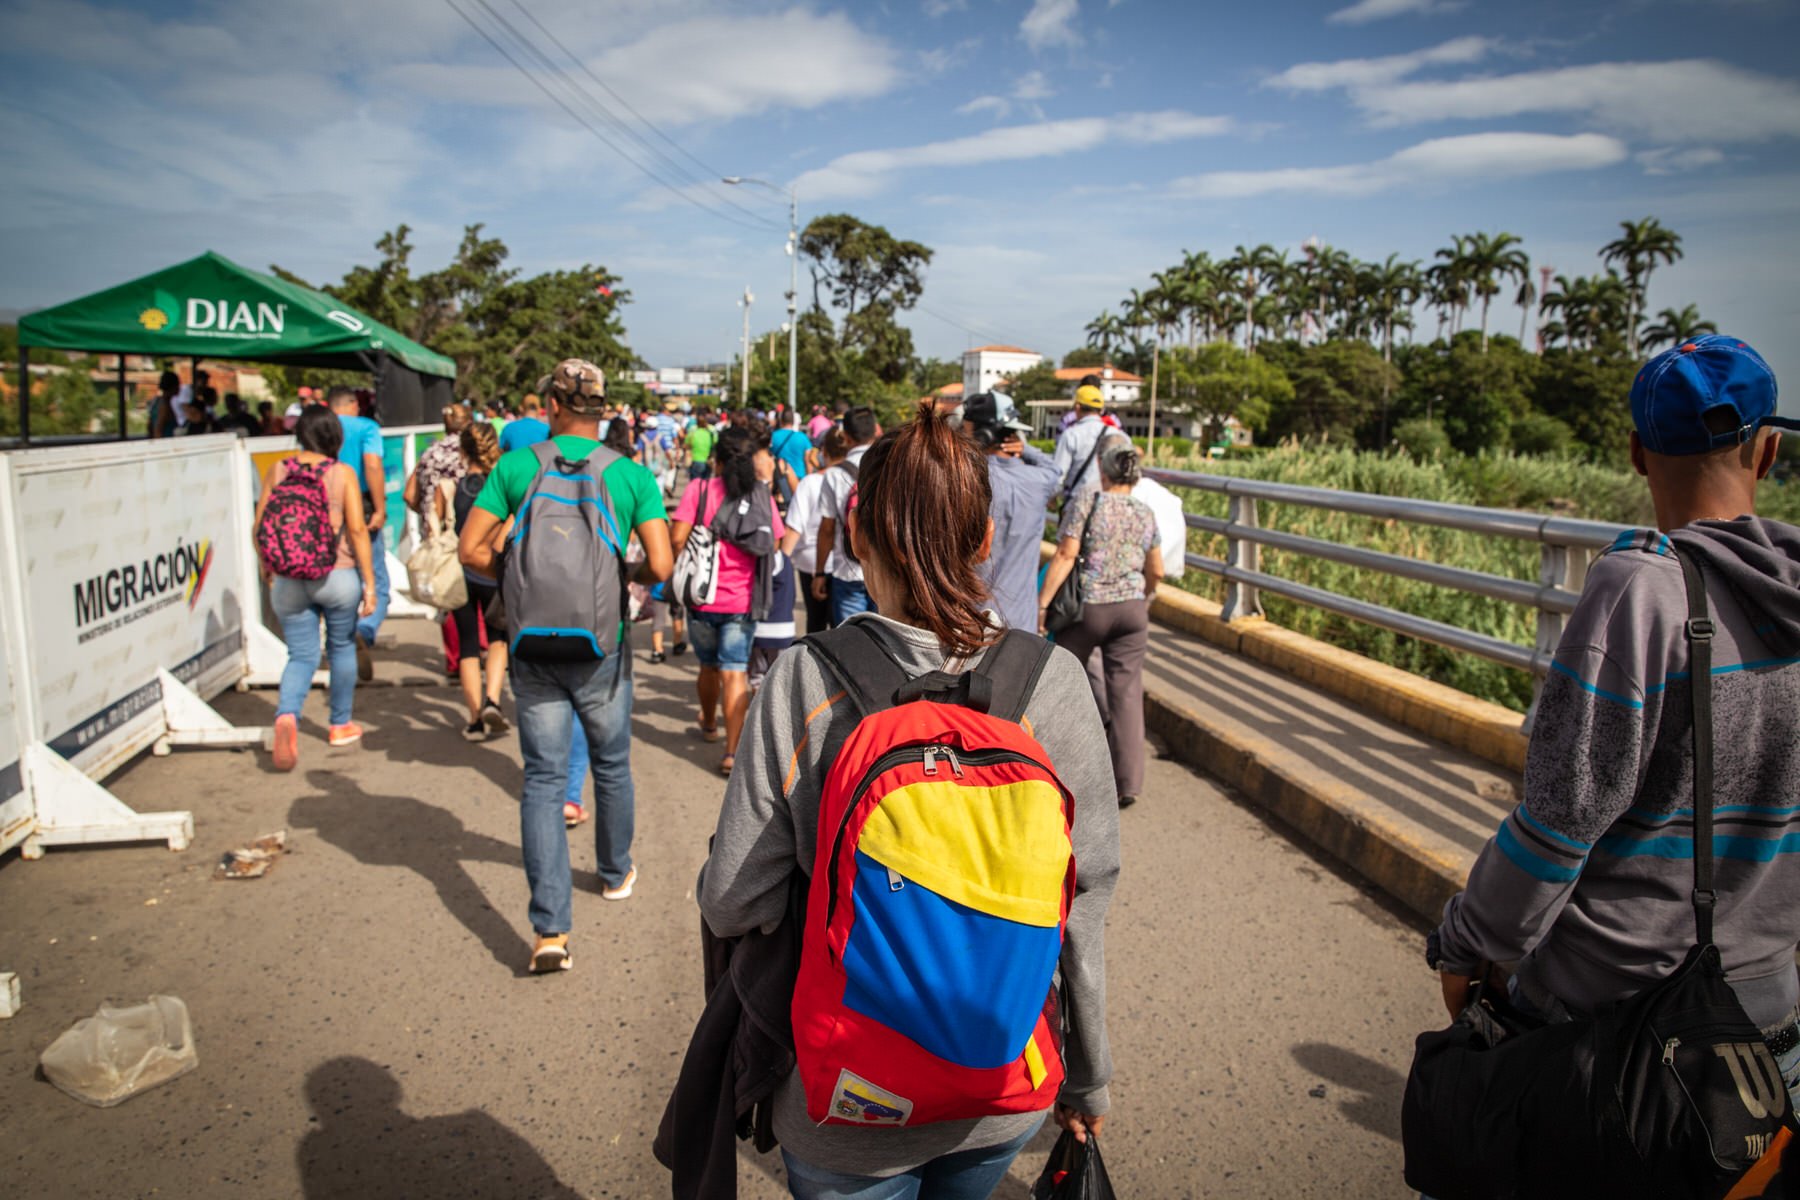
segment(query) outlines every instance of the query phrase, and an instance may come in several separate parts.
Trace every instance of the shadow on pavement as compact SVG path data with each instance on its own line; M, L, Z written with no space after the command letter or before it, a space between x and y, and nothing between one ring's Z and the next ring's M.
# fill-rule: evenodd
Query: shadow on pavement
M518 930L496 911L463 864L482 861L512 868L520 872L517 901L522 911L526 902L521 853L516 845L468 830L457 816L410 796L370 794L336 771L308 771L306 780L319 792L295 801L288 815L289 826L317 831L320 837L368 866L401 867L412 870L432 884L445 908L488 948L496 961L521 976L530 948ZM600 883L594 873L575 870L573 883L577 889L598 890Z
M1405 1080L1402 1075L1381 1062L1333 1045L1313 1042L1297 1044L1291 1049L1295 1059L1305 1070L1356 1096L1338 1100L1339 1111L1354 1124L1396 1142L1400 1140L1400 1112Z
M306 1094L315 1125L297 1147L297 1165L307 1200L390 1200L404 1195L437 1199L515 1197L580 1200L582 1193L561 1182L553 1169L522 1136L478 1109L443 1116L413 1117L401 1110L402 1089L387 1068L359 1057L340 1057L316 1066L307 1077Z

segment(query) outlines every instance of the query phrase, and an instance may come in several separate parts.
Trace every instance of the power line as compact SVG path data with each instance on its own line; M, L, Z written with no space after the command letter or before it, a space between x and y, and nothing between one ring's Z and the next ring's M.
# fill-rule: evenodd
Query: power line
M1024 345L1021 340L998 335L994 330L984 331L964 321L928 307L920 303L915 303L914 308L983 341L1009 343L1019 345Z
M704 162L662 131L656 124L645 117L622 95L597 74L547 27L519 0L512 0L513 5L593 82L603 89L644 126L683 157L699 168L698 181L715 187L726 173ZM746 207L721 191L710 195L759 220L769 220L765 216ZM621 122L621 127L642 145L678 171L684 170Z
M452 9L515 68L560 108L600 141L667 190L705 212L745 229L760 233L778 226L764 218L764 226L753 225L720 209L710 207L693 195L670 182L638 160L599 129L546 84L454 0L444 0Z

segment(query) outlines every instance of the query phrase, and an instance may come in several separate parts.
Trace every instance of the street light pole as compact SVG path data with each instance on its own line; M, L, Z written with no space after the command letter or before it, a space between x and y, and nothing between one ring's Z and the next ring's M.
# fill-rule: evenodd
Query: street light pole
M754 297L747 285L743 297L739 302L744 309L741 359L742 363L739 378L739 389L740 407L748 408L748 393L751 369L750 338L749 331L751 307Z
M793 187L783 189L764 180L737 176L723 177L722 182L731 185L757 185L779 193L785 192L790 202L790 227L786 250L790 260L790 286L787 296L788 330L788 351L787 413L796 413L797 379L797 275L798 253L797 192Z

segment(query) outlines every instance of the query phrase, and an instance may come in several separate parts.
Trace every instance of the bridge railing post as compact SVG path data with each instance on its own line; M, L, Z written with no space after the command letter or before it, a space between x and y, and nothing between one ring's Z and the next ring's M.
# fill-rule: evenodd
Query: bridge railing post
M1582 591L1592 552L1583 547L1546 543L1541 544L1540 583L1547 587L1578 593ZM1566 627L1567 619L1565 614L1540 605L1537 611L1536 653L1540 660L1547 663L1555 653ZM1522 730L1528 735L1532 732L1545 676L1535 673L1533 684L1533 697Z
M1262 616L1259 590L1255 585L1227 574L1222 618L1228 622L1236 619ZM1236 537L1227 532L1227 551L1225 561L1228 568L1260 573L1260 547L1257 542ZM1228 496L1227 520L1231 525L1258 528L1258 511L1256 498L1235 494Z

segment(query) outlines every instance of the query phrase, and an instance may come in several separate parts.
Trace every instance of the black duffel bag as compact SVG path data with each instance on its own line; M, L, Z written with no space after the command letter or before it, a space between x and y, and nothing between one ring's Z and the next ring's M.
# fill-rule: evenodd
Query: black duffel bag
M1402 1122L1406 1184L1437 1200L1619 1196L1717 1200L1761 1157L1789 1112L1789 1100L1774 1057L1727 982L1713 935L1711 620L1698 567L1684 555L1681 560L1687 591L1695 766L1694 909L1697 942L1675 972L1635 997L1603 1008L1590 1019L1532 1026L1481 993L1448 1029L1419 1036L1403 1102Z

